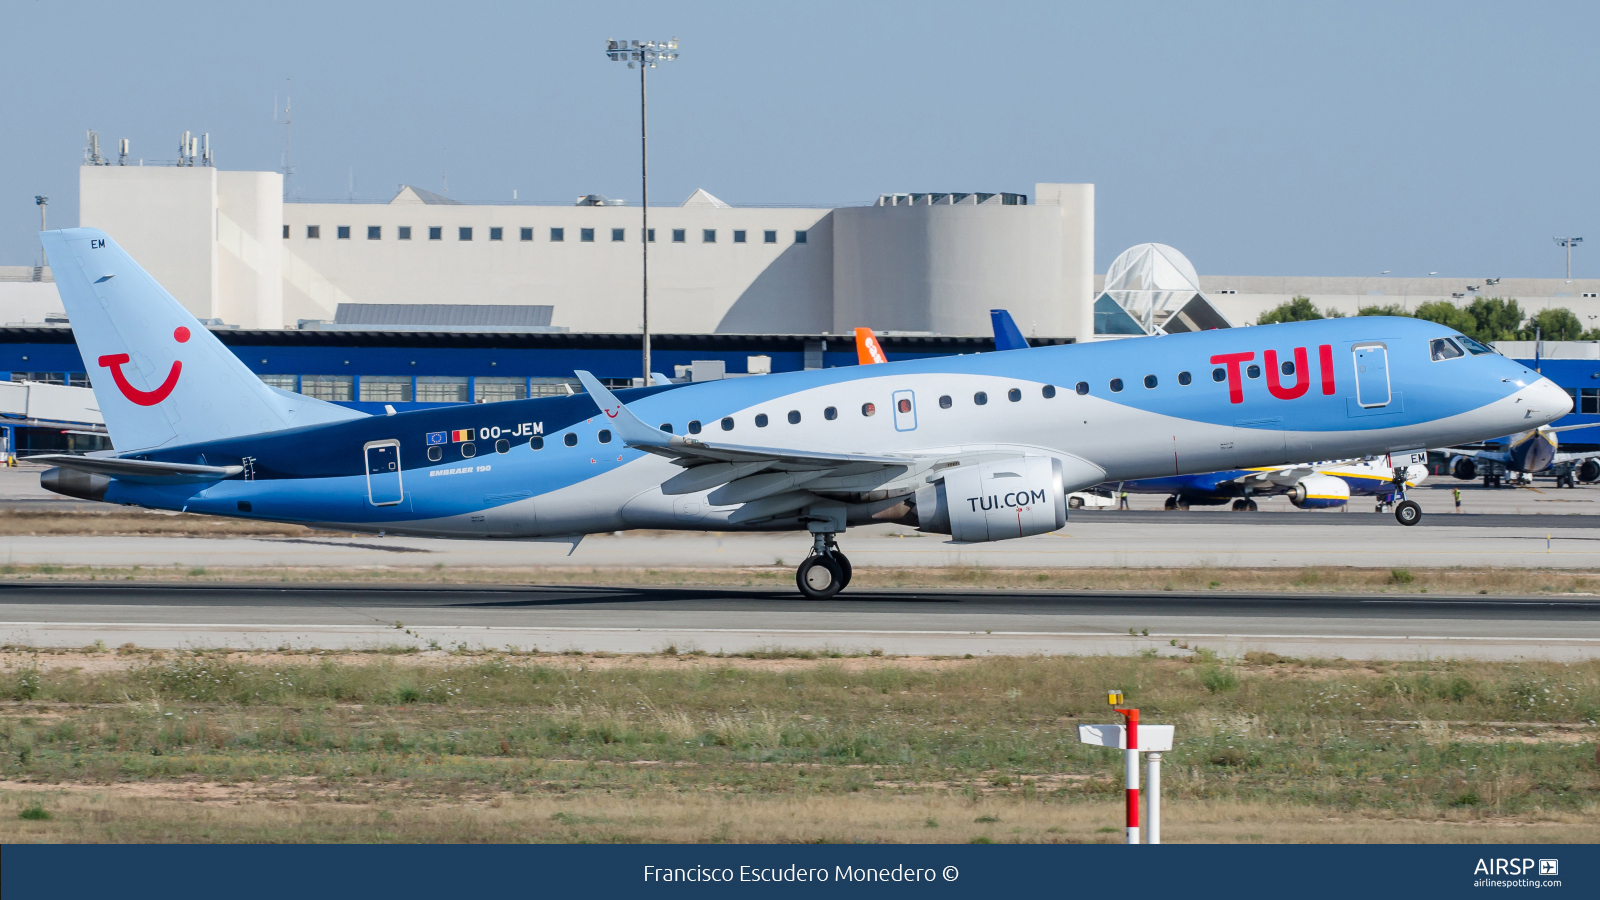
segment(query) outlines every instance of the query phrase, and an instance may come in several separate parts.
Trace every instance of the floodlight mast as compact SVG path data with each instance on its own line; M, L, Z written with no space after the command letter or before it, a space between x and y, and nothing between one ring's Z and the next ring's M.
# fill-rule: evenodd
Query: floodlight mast
M1558 246L1565 248L1566 252L1566 280L1569 284L1572 280L1571 267L1571 261L1572 247L1580 243L1585 239L1582 237L1555 237L1554 239Z
M650 232L648 226L648 158L646 69L655 68L660 63L675 60L678 56L678 40L674 38L669 41L608 40L607 55L611 61L626 61L629 69L637 67L640 72L641 120L641 152L642 226L641 235L642 257L642 352L643 384L649 386L652 382L652 374L648 290L648 250L650 242Z

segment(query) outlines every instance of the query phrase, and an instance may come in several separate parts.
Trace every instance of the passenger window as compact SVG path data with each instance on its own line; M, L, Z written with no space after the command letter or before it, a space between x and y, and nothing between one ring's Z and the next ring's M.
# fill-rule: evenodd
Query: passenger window
M1247 368L1246 373L1247 377L1251 379L1258 379L1261 375L1262 371L1259 365L1252 364Z
M427 448L427 458L433 462L437 462L441 460L442 456L442 448L438 446L432 446Z
M754 418L755 426L762 429L768 425L768 418L766 414L757 414ZM730 426L726 424L724 426L724 430L727 430ZM724 420L725 423L731 420Z
M567 433L563 439L564 444L569 447L576 447L578 440L576 433Z
M1011 402L1019 402L1022 395L1020 389L1015 388L1008 390L1008 400Z
M702 430L702 423L697 420L691 420L688 424L688 433L693 434L699 434Z
M1109 383L1109 388L1112 393L1123 391L1123 381L1120 379L1111 379Z
M535 451L542 450L544 446L544 438L540 436L530 437L529 444L530 449Z
M1462 357L1464 353L1454 342L1447 339L1435 339L1430 343L1431 357L1433 361L1438 361Z
M1056 394L1056 387L1053 385L1044 385L1042 388L1042 396L1047 399L1055 398Z
M1089 392L1089 386L1087 382L1079 381L1075 386L1075 392L1079 395L1087 395Z
M663 423L659 426L659 430L669 434L673 433L673 425L670 423Z
M475 456L475 444L469 441L459 444L460 452L463 458L471 458Z
M1191 373L1187 371L1179 372L1178 379L1179 384L1186 386L1191 384L1192 378Z
M509 440L503 438L496 441L495 446L496 452L500 454L508 453L510 448L510 444Z
M898 400L897 405L898 412L903 413L910 413L912 406L911 400L908 398L902 398Z
M1226 380L1227 377L1225 368L1218 367L1213 370L1212 377L1214 382L1222 382Z
M802 418L800 411L791 410L787 415L788 424L799 424Z
M945 409L951 408L953 404L952 398L948 395L944 395L939 398L938 404L940 408Z
M606 429L601 429L598 433L597 438L599 443L606 444L610 442L612 438L612 434L610 430Z
M1287 376L1291 376L1295 374L1295 363L1291 360L1285 360L1280 367L1283 375Z
M1154 389L1158 384L1157 376L1153 375L1147 375L1143 380L1144 386L1148 389Z
M863 404L861 408L861 412L863 416L868 417L873 416L876 411L875 404L869 402Z
M975 392L973 399L975 405L987 405L988 399L986 392L980 392Z
M824 419L831 421L837 419L838 413L837 408L831 406L824 409Z
M734 420L730 417L723 417L720 422L721 429L725 431L731 431L734 427Z

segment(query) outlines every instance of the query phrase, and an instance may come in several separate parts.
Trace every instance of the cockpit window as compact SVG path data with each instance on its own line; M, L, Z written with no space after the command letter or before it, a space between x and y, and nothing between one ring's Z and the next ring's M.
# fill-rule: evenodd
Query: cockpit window
M1455 342L1449 339L1433 339L1430 344L1431 357L1433 361L1439 361L1463 357L1465 354Z
M1452 338L1463 346L1467 351L1473 355L1491 355L1496 354L1496 351L1468 337L1457 335Z

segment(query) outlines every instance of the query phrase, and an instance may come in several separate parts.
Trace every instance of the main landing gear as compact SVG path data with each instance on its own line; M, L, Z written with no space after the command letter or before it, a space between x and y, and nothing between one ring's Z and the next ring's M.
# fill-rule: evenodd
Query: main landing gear
M832 533L814 533L814 545L809 556L798 567L796 578L798 588L808 600L828 600L849 585L853 572L850 561L839 549Z
M1255 500L1251 498L1242 498L1234 501L1231 507L1232 511L1246 511L1253 512L1258 511L1258 506Z
M1397 472L1392 480L1393 490L1391 498L1394 503L1393 509L1395 517L1400 524L1406 526L1414 526L1422 520L1422 511L1419 504L1405 498L1406 483L1403 473Z

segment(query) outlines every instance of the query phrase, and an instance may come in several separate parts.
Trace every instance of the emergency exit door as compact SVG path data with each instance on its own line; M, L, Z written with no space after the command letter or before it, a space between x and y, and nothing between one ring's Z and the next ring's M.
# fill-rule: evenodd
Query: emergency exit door
M1386 345L1378 341L1353 345L1352 351L1355 365L1357 401L1359 406L1366 408L1384 407L1391 401L1391 390L1388 370Z
M399 442L394 439L367 443L364 447L369 502L375 506L387 506L402 503L403 495Z

